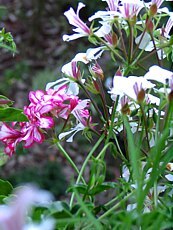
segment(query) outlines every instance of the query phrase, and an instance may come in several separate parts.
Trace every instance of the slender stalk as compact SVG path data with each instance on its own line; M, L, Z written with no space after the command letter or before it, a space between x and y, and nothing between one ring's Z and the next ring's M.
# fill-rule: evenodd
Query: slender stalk
M123 62L125 62L124 58L118 53L115 51L116 50L112 48L114 47L109 46L109 44L101 38L96 36L95 36L98 40L104 44L110 51L112 51L113 54L119 59Z
M154 48L156 51L156 55L157 61L159 66L163 66L161 64L161 62L158 55L157 50L157 49L154 38L152 33L150 33L151 39L153 43Z
M140 104L140 108L143 116L145 131L146 139L147 140L148 150L150 150L150 146L148 132L147 121L143 106L144 105Z
M84 162L78 175L78 177L76 181L76 183L77 185L80 181L82 177L82 175L88 162L91 157L95 152L98 147L104 139L105 137L105 135L103 134L96 143L89 153ZM75 193L73 191L70 202L70 207L72 207Z
M100 220L104 218L109 215L123 203L127 200L133 195L134 191L133 191L126 196L118 203L116 204L106 212L98 218Z
M104 121L103 116L97 105L86 89L81 81L77 81L77 82L79 85L83 90L87 96L91 101L91 102L98 113L99 114L98 118L103 122Z
M120 36L120 40L122 45L122 49L125 57L127 61L128 59L128 57L125 45L123 36L122 35L122 30L121 30L119 22L116 23L116 24L118 28L118 31Z
M129 49L128 60L128 64L130 64L132 60L133 54L133 45L134 39L133 32L133 28L130 23L128 23L129 27L130 34L129 45Z
M77 167L73 161L65 150L60 143L61 142L56 141L55 145L56 145L59 150L60 150L64 157L65 157L72 167L76 172L79 176L79 174L80 173ZM85 185L86 183L83 177L81 177L82 180Z
M154 205L156 209L158 205L158 196L157 185L157 181L155 181L154 184Z
M143 31L138 44L137 44L133 53L133 55L134 57L136 53L139 48L139 47L146 32L146 28L145 27L144 31Z

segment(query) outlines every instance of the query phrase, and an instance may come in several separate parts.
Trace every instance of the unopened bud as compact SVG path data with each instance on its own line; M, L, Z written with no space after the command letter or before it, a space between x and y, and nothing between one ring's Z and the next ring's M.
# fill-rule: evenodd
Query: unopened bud
M154 26L152 20L148 18L146 20L146 28L149 33L152 33L153 31Z
M112 35L112 44L113 46L117 46L118 41L118 37L117 34L113 32Z
M169 103L170 101L172 104L173 100L173 91L172 89L168 96Z
M154 4L156 3L152 4L150 8L149 13L150 16L154 16L157 12L158 9L156 4Z
M145 97L145 91L146 90L142 89L138 92L137 99L137 101L140 103L144 101Z
M128 103L126 103L121 109L122 114L127 115L131 114L130 113L130 109Z
M91 74L95 77L99 77L102 81L104 78L104 74L102 69L98 63L96 61L95 65L93 65L90 69Z

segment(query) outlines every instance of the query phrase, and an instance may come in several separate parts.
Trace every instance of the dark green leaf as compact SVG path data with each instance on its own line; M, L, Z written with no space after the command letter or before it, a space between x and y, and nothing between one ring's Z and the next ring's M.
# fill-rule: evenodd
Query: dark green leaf
M23 114L23 110L18 109L14 108L0 108L0 121L10 122L14 121L21 122L28 121L27 117Z
M7 181L1 180L0 178L0 195L7 196L12 192L13 188L11 184Z

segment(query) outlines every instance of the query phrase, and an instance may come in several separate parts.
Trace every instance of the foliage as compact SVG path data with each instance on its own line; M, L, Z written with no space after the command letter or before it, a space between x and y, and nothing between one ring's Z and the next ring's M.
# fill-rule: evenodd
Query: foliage
M32 223L39 223L36 229L99 229L167 229L172 228L173 164L172 146L173 128L173 72L168 69L172 61L172 42L171 29L173 25L172 12L162 7L167 2L158 0L147 3L141 1L133 2L106 0L107 10L97 12L89 18L90 26L80 18L79 12L85 5L79 2L76 12L72 7L64 13L69 23L75 27L74 34L62 36L64 41L71 41L85 36L92 45L85 53L79 53L68 63L63 66L61 70L64 76L48 83L44 89L29 92L29 105L24 107L23 113L14 108L14 116L7 116L9 112L13 115L10 100L2 96L2 109L0 113L1 120L6 122L17 121L12 123L2 123L0 133L0 139L5 146L4 152L11 157L16 152L17 146L21 145L25 148L29 148L36 143L41 144L48 136L70 165L74 171L70 184L67 190L68 196L67 201L54 201L48 202L48 196L45 197L45 204L37 203L29 215ZM0 223L4 229L10 229L6 219L19 222L21 228L28 228L28 223L20 213L20 209L14 209L15 205L26 209L45 194L42 192L29 186L26 190L21 189L13 201L13 205L5 199L11 193L12 187L8 182L1 180L0 184L2 188L2 202L7 204L1 208L8 210L6 218L0 217ZM80 168L60 142L62 141L73 142L74 135L80 131L89 142L89 151L81 144L82 151L87 154ZM121 162L118 170L118 176L110 181L107 175L109 165L105 158L109 155L115 167ZM106 59L112 62L114 76L110 82L108 77ZM50 184L55 174L51 166L47 173L50 174ZM26 193L30 198L28 202L19 199ZM103 199L105 193L112 195ZM45 175L45 170L37 179ZM150 58L152 63L144 62ZM52 184L55 189L60 185ZM81 95L85 95L85 99L81 99ZM89 167L88 176L86 173ZM48 226L46 221L50 221ZM82 68L85 63L86 67Z

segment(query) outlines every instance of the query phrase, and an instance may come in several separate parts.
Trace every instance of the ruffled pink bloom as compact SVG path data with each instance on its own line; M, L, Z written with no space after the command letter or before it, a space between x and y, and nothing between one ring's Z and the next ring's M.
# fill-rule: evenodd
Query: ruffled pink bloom
M38 112L37 111L33 105L29 105L28 107L24 107L24 112L28 118L30 122L26 122L21 131L22 131L23 135L24 135L22 139L26 142L25 143L24 147L27 148L31 147L34 143L34 142L41 143L44 141L44 134L43 134L41 129L43 128L45 129L49 129L53 127L54 126L54 122L52 117L46 117L44 114L44 116Z
M14 152L15 152L17 143L18 143L22 141L22 132L14 129L4 123L3 124L1 127L0 134L0 139L5 145L5 153L11 157Z

